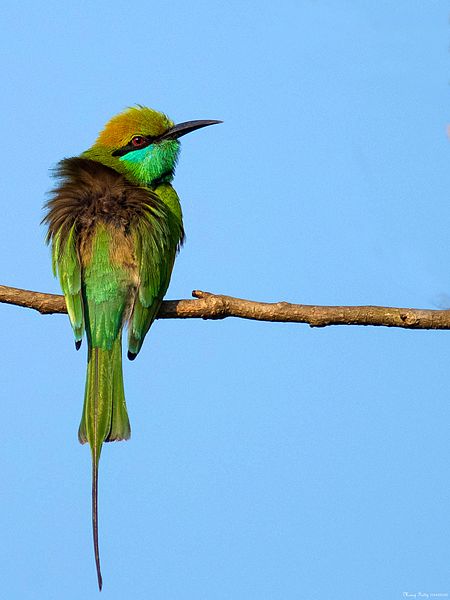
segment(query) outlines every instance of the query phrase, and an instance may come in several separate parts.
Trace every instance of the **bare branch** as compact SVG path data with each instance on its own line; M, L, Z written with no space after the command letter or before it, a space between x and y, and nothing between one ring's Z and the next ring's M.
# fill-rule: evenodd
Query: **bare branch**
M435 310L371 306L319 306L295 304L284 302L270 303L258 302L196 290L191 293L196 300L171 300L163 302L157 318L162 319L176 318L185 319L191 318L214 319L222 319L228 317L236 317L255 320L274 322L304 323L314 327L323 327L331 325L365 325L395 327L410 329L450 329L450 310ZM66 313L64 296L37 292L4 286L0 286L0 302L38 310L41 314Z

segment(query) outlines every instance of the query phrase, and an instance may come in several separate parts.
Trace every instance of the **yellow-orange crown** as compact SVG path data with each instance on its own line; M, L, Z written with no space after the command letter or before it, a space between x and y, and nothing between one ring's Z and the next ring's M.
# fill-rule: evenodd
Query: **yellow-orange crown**
M155 137L161 135L169 129L175 124L164 114L150 108L138 105L139 106L129 108L110 119L97 137L96 144L113 148L121 147L127 144L134 135L150 136Z

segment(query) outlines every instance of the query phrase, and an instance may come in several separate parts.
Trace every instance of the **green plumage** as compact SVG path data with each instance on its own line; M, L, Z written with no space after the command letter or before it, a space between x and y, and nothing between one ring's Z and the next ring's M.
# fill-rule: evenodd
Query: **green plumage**
M47 205L48 210L44 221L48 226L47 242L51 242L53 270L58 275L78 350L85 331L88 345L88 359L84 405L79 431L79 441L90 445L92 457L92 513L94 546L99 588L102 584L98 544L97 508L98 466L103 442L125 440L130 437L130 427L125 400L122 371L122 329L128 323L128 357L133 360L141 349L145 337L156 316L168 287L175 258L184 236L180 203L171 183L179 151L178 137L214 121L187 122L176 126L163 114L144 107L136 107L114 117L100 134L95 144L81 156L61 161L56 170L59 183Z
M76 343L81 341L84 330L84 321L83 306L81 292L81 267L78 255L75 230L75 224L73 224L63 245L63 249L61 249L61 232L57 232L53 243L52 262L53 272L55 276L59 274L60 285L65 296L67 309L74 333Z
M78 436L81 443L89 442L95 456L99 457L103 441L117 441L129 439L131 432L126 406L123 383L122 370L122 360L121 335L119 335L109 350L96 347L90 349L88 353L88 363L84 406Z

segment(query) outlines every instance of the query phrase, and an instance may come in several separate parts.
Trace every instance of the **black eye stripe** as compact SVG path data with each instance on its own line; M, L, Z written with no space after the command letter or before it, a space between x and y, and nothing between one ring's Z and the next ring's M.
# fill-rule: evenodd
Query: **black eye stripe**
M134 146L131 141L127 145L112 152L112 156L119 157L123 156L129 153L129 152L139 150L146 147L150 145L157 139L149 136L133 136L132 139L136 137L140 137L145 140L145 144L143 144L138 147Z

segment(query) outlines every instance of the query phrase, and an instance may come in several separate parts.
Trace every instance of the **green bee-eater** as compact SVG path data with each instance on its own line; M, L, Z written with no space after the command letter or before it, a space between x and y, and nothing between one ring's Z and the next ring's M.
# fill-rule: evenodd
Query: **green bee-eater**
M128 359L133 360L139 352L168 287L175 257L184 237L181 208L178 196L171 184L180 148L179 137L197 129L220 122L215 120L190 121L175 125L165 114L138 105L113 117L101 132L93 146L79 156L62 160L55 171L59 182L46 206L48 211L44 219L48 227L47 241L52 243L53 272L59 277L78 350L85 330L88 344L88 361L84 405L78 436L81 443L89 442L92 458L92 518L94 549L99 589L102 587L98 542L98 465L103 442L125 440L131 437L123 386L121 338L124 324L128 322Z

